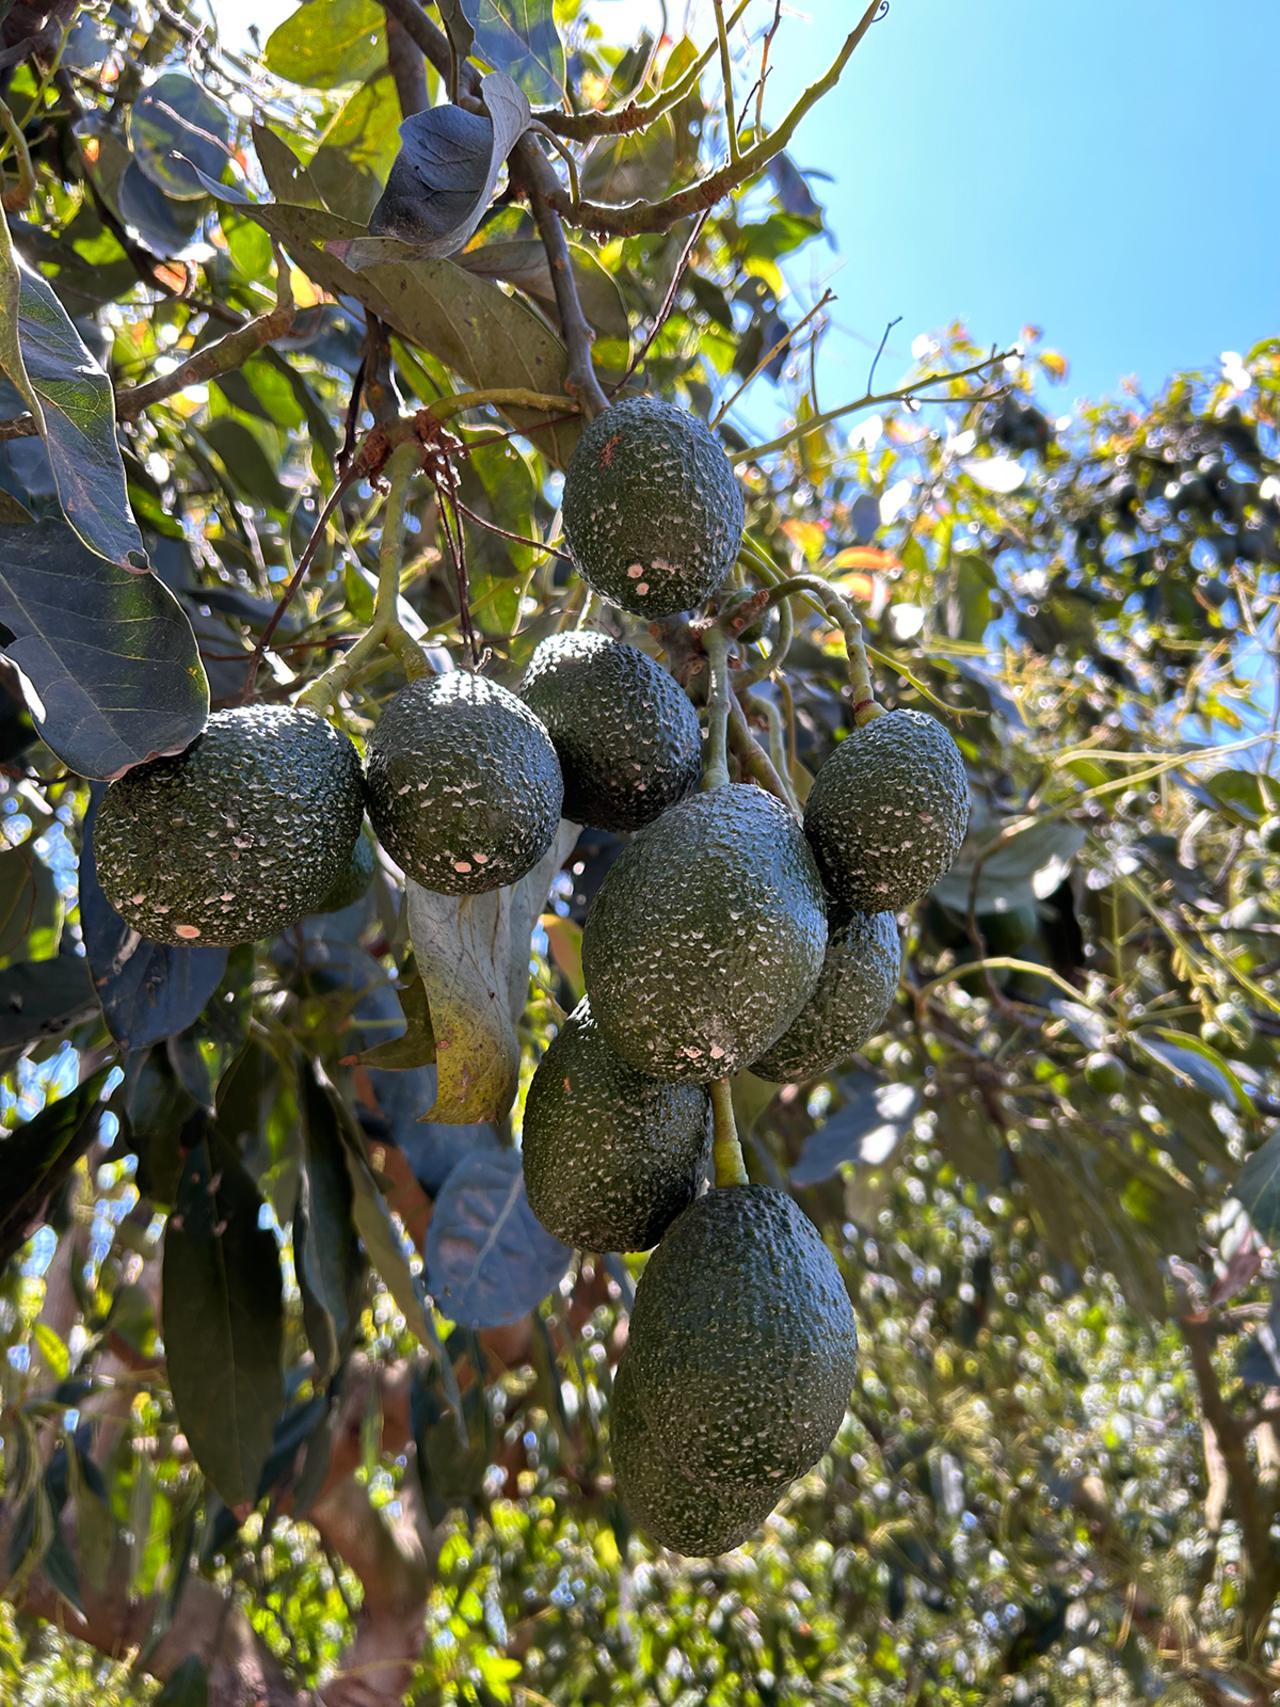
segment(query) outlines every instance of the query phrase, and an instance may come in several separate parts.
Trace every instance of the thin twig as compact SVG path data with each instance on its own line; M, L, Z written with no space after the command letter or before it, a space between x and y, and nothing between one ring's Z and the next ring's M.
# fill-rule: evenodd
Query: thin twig
M624 235L667 230L679 220L717 203L722 197L760 173L786 147L808 111L837 84L845 66L880 12L881 0L873 0L856 27L850 33L826 73L806 89L788 115L768 137L761 137L735 160L692 185L661 200L618 205L583 202L572 206L562 194L553 204L561 213L586 229L602 233Z
M447 489L443 480L436 478L437 505L440 524L454 571L457 593L460 631L467 646L473 669L479 669L482 659L482 649L474 625L470 604L469 576L465 552L465 541L456 508L451 518L449 511L455 500L453 492Z
M763 133L763 101L765 87L769 72L769 57L773 41L780 26L782 10L782 0L775 0L774 15L771 23L765 33L762 41L759 76L757 80L756 103L756 131L758 135Z
M732 61L723 7L723 0L713 0L716 24L730 162L736 165L741 155L735 115L732 75Z
M766 351L759 358L751 370L734 391L717 410L710 422L711 427L715 427L752 382L795 338L821 311L834 297L834 290L827 289L817 303L794 325L788 328L780 338Z
M673 310L679 290L693 254L711 213L709 208L704 210L695 223L685 244L669 286L653 325L629 365L623 377L614 388L615 395L637 371Z
M514 148L511 161L523 183L547 257L568 361L564 387L590 420L609 405L599 381L592 359L593 331L582 309L563 223L553 204L562 189L552 167L534 139L526 134Z
M901 323L903 317L899 315L887 323L883 334L869 368L866 391L870 392L873 388L876 370L885 349L889 335L894 328Z
M277 300L274 308L200 349L168 373L117 393L116 409L119 419L134 419L157 403L186 389L242 367L251 355L290 330L296 313L288 262L277 247Z
M554 556L565 561L571 561L569 553L549 543L513 532L498 525L480 515L455 496L453 502L456 510L486 530L508 540L534 549L542 553Z
M0 99L0 125L14 150L17 169L17 183L3 194L2 203L4 211L15 212L25 208L34 192L36 181L28 147L21 127L6 103Z
M912 401L917 403L956 401L950 397L923 397L919 395L926 387L976 376L1001 363L1015 352L1010 351L992 354L963 369L930 373L893 391L882 394L867 393L863 397L808 419L770 441L732 454L730 459L736 463L751 461L785 448L848 414L864 409L895 402Z

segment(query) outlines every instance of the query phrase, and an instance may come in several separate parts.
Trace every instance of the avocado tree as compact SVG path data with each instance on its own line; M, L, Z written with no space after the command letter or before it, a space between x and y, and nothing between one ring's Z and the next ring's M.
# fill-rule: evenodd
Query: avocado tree
M767 75L798 29L764 0L715 5L707 38L612 43L576 0L308 0L250 55L231 50L187 0L1 5L0 829L1 1662L8 1699L371 1707L390 1702L1271 1701L1280 1685L1280 1104L1278 658L1280 340L1071 419L1045 413L1066 362L1028 326L1009 347L975 345L962 326L919 340L897 385L883 343L858 399L819 397L824 310L789 282L788 259L825 230L794 132L838 80L873 74L876 38L899 20L872 3L791 113L773 112Z

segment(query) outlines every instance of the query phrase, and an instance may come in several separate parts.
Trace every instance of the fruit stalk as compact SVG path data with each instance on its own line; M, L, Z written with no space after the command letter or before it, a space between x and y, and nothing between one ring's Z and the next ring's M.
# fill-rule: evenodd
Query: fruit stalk
M804 596L817 605L840 628L846 650L855 724L861 726L884 713L876 700L861 622L849 602L828 583L819 577L802 573L780 579L777 570L760 551L744 542L743 554L749 564L770 584L765 609L793 596Z
M728 731L731 697L728 676L728 641L719 628L709 628L704 635L704 646L710 669L710 680L708 692L708 736L703 768L702 789L708 790L727 785L730 781L727 758L728 750Z
M714 1180L717 1187L749 1184L736 1125L730 1079L724 1078L712 1083L709 1087L713 1113L713 1154Z
M354 645L299 696L299 703L324 711L385 642L399 659L407 679L414 680L426 674L429 667L421 649L399 622L398 605L406 509L410 487L421 461L421 446L413 440L396 445L385 470L390 487L383 516L379 554L378 584L372 623Z

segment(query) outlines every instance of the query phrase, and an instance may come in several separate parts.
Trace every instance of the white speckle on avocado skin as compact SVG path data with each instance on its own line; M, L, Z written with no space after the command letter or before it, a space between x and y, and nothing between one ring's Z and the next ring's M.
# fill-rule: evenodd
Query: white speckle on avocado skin
M828 893L847 906L870 912L902 909L916 902L955 862L968 827L970 783L957 745L938 719L915 710L899 709L872 720L842 740L819 770L806 805L804 824Z
M684 799L641 832L610 869L588 915L583 941L583 973L594 1016L609 1044L637 1069L678 1082L698 1082L736 1072L761 1055L790 1024L817 984L827 944L826 908L817 871L800 826L782 802L751 784L733 784Z
M385 706L368 748L367 771L370 817L381 842L409 876L431 890L453 894L479 894L517 881L537 863L551 843L560 820L564 786L551 738L536 715L513 693L486 678L460 671L409 683Z
M320 903L346 865L358 835L364 807L359 761L351 741L314 712L286 706L255 705L214 712L201 735L184 753L135 768L109 787L96 816L93 834L98 879L111 904L141 936L161 943L221 946L261 939L289 926Z
M760 1523L787 1483L808 1469L827 1450L844 1416L858 1361L856 1323L839 1270L817 1230L786 1192L755 1185L717 1188L697 1200L667 1230L638 1283L624 1361L614 1388L619 1397L620 1492L639 1498L641 1522L668 1527L668 1543L687 1551L722 1550ZM700 1525L687 1506L685 1486L713 1491L710 1512Z
M564 778L564 816L577 824L617 831L639 829L697 787L701 762L701 739L697 715L689 699L671 675L640 649L589 630L550 636L536 648L520 688L521 697L543 721L556 748Z
M667 615L697 606L720 587L738 555L744 521L742 490L721 446L702 421L675 406L653 397L630 398L603 412L582 434L566 474L563 511L566 542L576 567L591 587L609 602L648 617Z

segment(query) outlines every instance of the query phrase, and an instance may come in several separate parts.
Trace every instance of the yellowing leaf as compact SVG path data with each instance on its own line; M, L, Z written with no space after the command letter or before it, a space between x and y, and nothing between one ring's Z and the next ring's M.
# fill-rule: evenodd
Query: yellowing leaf
M1039 359L1040 365L1058 382L1065 380L1069 371L1069 364L1066 358L1058 351L1050 350L1040 354Z
M821 554L826 541L826 531L820 524L803 518L792 518L783 523L783 531L802 551L808 561L815 561Z

